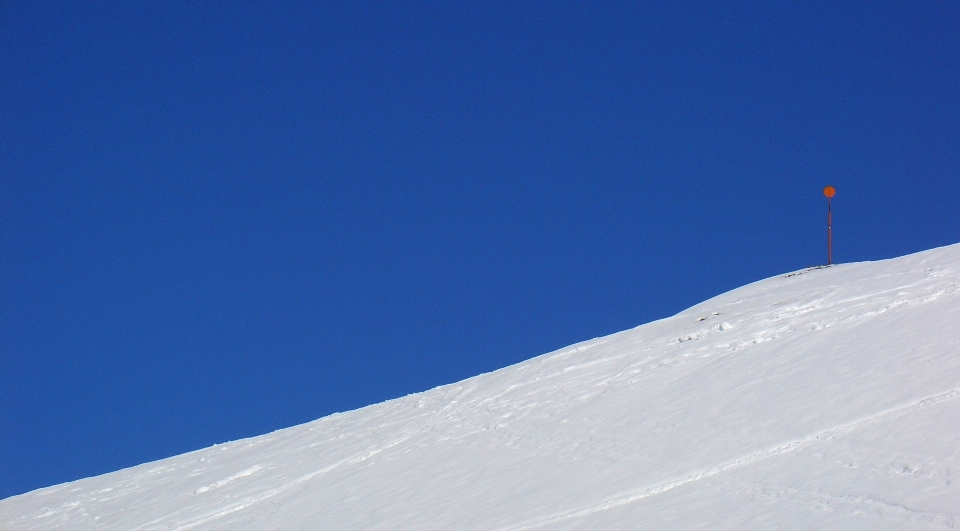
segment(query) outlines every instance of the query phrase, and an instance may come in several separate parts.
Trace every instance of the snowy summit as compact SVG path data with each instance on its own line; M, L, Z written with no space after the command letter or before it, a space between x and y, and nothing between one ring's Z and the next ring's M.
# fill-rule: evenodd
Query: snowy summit
M62 529L153 530L410 530L753 529L936 529L960 527L960 276L960 244L891 260L806 270L757 282L708 300L677 315L605 337L594 339L471 379L254 438L232 442L105 475L43 489L0 501L0 528L6 531Z

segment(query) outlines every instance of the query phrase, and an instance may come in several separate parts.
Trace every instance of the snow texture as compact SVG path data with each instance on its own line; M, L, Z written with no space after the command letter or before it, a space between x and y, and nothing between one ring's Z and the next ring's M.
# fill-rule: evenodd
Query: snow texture
M49 529L166 530L425 530L736 529L902 530L960 528L960 244L891 260L810 269L757 282L714 298L667 319L578 344L454 384L249 439L232 442L116 472L43 489L0 501L0 526L4 531Z

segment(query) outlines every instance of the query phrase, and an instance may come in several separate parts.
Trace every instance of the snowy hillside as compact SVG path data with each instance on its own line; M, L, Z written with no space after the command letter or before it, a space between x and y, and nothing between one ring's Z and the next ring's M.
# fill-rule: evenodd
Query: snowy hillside
M229 443L102 476L44 489L0 501L0 528L6 531L43 529L176 530L380 530L783 529L935 529L960 527L960 244L897 259L802 271L757 282L711 299L673 317L572 346L469 380L254 438Z

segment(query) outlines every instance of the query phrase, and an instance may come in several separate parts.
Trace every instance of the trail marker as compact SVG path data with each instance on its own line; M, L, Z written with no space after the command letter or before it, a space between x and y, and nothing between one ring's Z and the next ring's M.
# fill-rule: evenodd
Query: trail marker
M835 188L831 186L826 186L823 191L823 194L827 197L828 201L827 230L828 261L826 265L832 265L832 222L831 201L836 192Z

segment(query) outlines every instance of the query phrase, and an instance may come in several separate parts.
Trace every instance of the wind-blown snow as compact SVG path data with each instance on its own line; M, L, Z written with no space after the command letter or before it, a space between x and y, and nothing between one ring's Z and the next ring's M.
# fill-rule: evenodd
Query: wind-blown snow
M934 529L960 527L960 244L891 260L806 270L761 281L713 298L673 317L572 346L475 378L254 438L229 443L100 476L43 489L0 501L0 528L8 531L41 529L178 530L422 530L445 529L495 531L601 529Z

